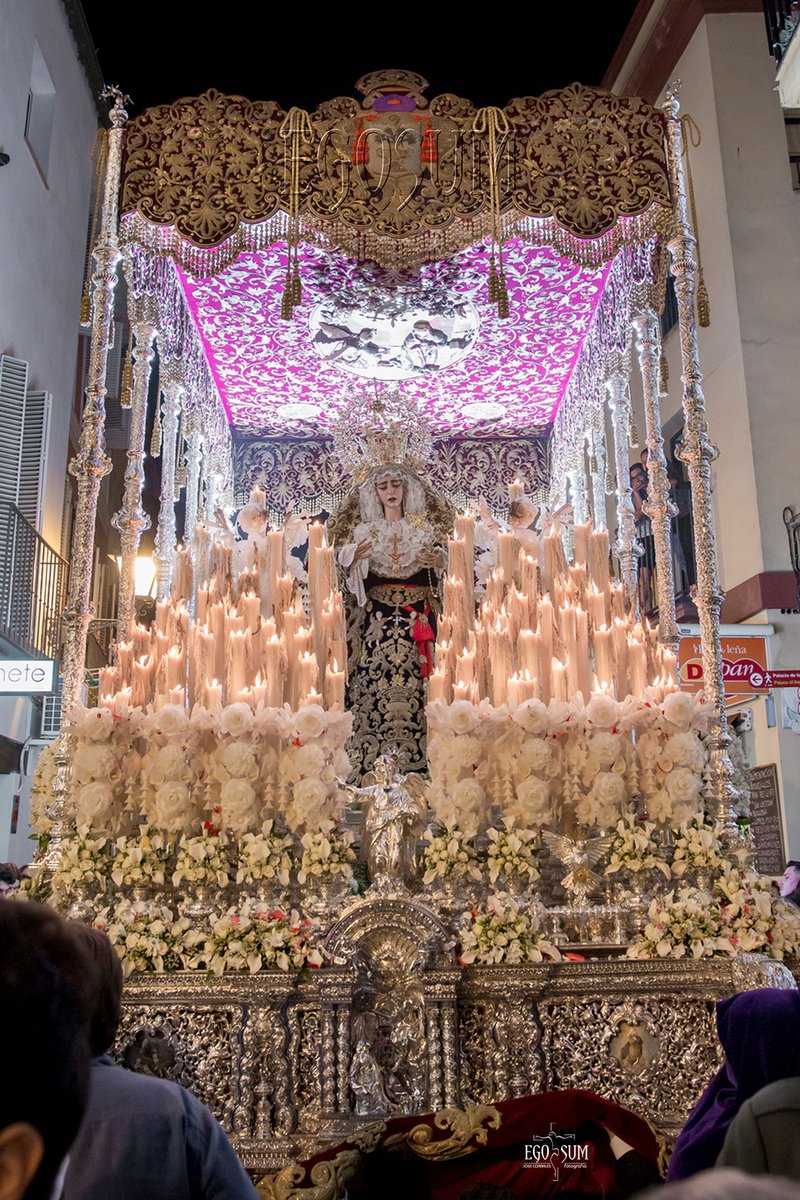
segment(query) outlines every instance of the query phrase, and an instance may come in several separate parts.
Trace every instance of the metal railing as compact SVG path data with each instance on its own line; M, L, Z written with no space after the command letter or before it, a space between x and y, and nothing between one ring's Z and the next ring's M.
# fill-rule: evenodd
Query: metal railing
M781 61L800 21L800 3L796 0L762 0L766 24L769 50L778 65Z
M0 635L30 655L56 659L60 657L61 635L61 618L66 600L68 573L68 564L38 533L15 505L8 502L0 502Z

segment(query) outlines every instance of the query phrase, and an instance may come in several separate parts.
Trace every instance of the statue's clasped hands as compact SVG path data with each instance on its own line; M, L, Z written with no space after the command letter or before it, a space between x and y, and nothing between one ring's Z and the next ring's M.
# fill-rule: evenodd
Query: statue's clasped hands
M444 554L440 547L429 550L421 550L418 555L418 560L421 565L426 568L431 567L437 570L441 570L444 565Z

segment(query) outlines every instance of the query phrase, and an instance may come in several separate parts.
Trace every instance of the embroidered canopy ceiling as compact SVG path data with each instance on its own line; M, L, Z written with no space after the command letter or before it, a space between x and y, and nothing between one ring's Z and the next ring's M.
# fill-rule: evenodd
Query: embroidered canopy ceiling
M551 425L596 327L598 310L614 261L629 261L632 250L656 244L672 218L660 114L642 101L580 87L515 100L503 109L474 109L469 102L447 94L427 103L424 79L407 72L383 71L358 81L364 99L338 98L309 114L214 92L147 111L126 126L120 233L129 258L134 296L159 291L161 307L181 329L190 322L235 435L306 438L328 433L356 386L390 386L417 397L438 436L540 435ZM169 271L148 266L144 260L175 263Z

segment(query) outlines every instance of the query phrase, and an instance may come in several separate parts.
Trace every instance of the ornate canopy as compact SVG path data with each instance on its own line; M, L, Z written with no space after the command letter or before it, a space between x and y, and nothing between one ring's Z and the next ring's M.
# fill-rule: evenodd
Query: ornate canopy
M165 358L191 365L192 392L203 394L203 423L223 440L319 442L347 412L350 397L364 387L399 388L417 403L440 440L545 438L559 421L557 464L562 470L576 440L585 437L587 409L601 406L603 370L609 353L625 351L632 289L660 287L663 235L672 221L662 115L644 102L578 86L481 110L450 94L426 100L426 81L409 72L378 71L358 81L362 99L336 98L310 113L212 92L146 111L125 127L120 229L134 305L155 302Z

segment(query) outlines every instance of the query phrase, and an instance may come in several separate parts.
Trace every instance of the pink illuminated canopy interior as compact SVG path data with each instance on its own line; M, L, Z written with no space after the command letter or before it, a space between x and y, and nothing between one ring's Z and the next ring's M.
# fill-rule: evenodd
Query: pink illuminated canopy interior
M329 432L354 391L375 387L398 389L419 402L429 418L434 435L530 435L543 432L552 420L564 395L611 267L585 268L560 257L554 250L512 240L503 248L510 318L501 319L487 297L490 247L482 242L447 260L393 273L305 243L299 248L303 296L291 322L281 320L281 296L285 285L286 249L282 244L244 255L211 279L196 279L181 271L181 282L223 402L237 436L316 437Z

